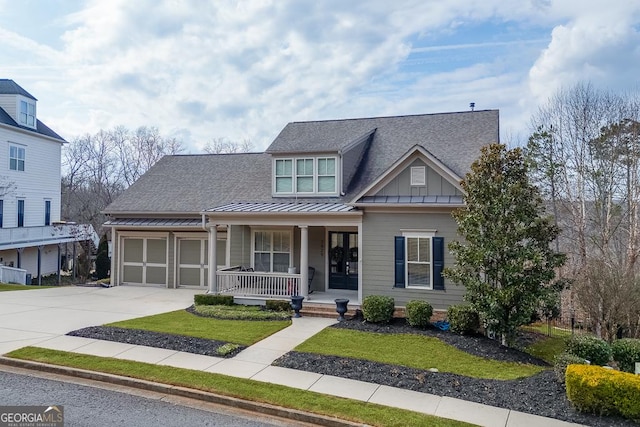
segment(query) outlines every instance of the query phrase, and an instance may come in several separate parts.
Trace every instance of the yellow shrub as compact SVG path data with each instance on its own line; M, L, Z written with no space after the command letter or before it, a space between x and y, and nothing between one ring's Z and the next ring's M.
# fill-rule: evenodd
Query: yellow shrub
M618 371L606 369L598 366L584 365L568 365L566 372L566 383L567 397L578 410L600 415L618 414L635 421L640 421L640 376Z

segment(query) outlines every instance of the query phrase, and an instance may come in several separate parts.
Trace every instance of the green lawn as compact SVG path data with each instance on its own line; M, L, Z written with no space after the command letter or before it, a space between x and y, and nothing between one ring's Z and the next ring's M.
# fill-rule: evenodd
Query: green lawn
M224 320L204 317L194 315L184 310L177 311L108 324L105 326L112 326L133 329L139 329L157 332L175 334L234 343L244 345L251 345L290 325L292 320L279 321Z
M17 284L10 284L0 283L0 292L5 291L25 290L44 289L53 287L55 286L29 286Z
M561 353L565 350L566 346L564 337L557 337L546 337L526 348L525 351L533 356L544 360L548 363L553 364L554 358L557 355Z
M108 373L206 391L222 395L330 416L372 426L395 427L415 426L452 427L470 426L470 424L426 415L410 411L336 397L283 386L204 372L117 359L92 356L33 347L27 347L8 353L9 357Z
M550 335L554 337L567 337L572 335L570 330L557 327L553 326L549 329L549 325L542 323L534 323L526 326L522 326L521 329L537 333L544 335Z
M542 371L544 368L532 365L491 360L471 355L443 342L436 338L415 334L383 334L332 328L327 328L300 345L294 350L298 351L368 360L377 362L400 365L420 369L436 368L440 371L453 373L470 377L506 380L530 376Z

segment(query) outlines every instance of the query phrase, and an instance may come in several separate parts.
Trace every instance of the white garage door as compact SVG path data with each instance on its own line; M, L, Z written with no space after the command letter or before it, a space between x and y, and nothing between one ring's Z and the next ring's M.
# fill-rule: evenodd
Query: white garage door
M166 238L123 238L123 283L150 285L167 285L167 242Z

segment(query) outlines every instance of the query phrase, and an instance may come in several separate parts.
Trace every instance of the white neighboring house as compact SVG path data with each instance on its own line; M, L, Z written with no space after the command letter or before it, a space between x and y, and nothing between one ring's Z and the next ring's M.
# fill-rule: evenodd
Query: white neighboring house
M37 118L37 99L10 79L0 79L0 282L11 282L24 283L28 274L39 282L43 276L59 272L62 248L66 243L93 240L97 243L97 237L91 225L78 225L61 222L61 147L66 141Z

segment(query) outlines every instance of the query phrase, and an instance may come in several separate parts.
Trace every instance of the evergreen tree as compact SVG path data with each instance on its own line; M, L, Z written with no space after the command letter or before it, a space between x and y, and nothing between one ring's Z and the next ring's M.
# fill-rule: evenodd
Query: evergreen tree
M105 233L101 238L99 244L96 257L95 265L96 269L96 273L97 279L103 279L109 277L109 272L111 265L111 261L108 254L108 241L107 236Z
M563 264L565 257L553 250L551 245L560 231L546 215L538 189L530 183L527 173L527 164L521 149L507 150L505 145L493 144L483 147L480 158L473 163L471 171L461 183L465 193L466 207L453 213L458 225L458 232L466 241L450 243L449 248L456 257L457 266L445 270L445 275L455 282L466 286L465 298L478 311L491 330L500 335L502 344L507 345L512 343L518 327L529 322L555 276L555 269Z

